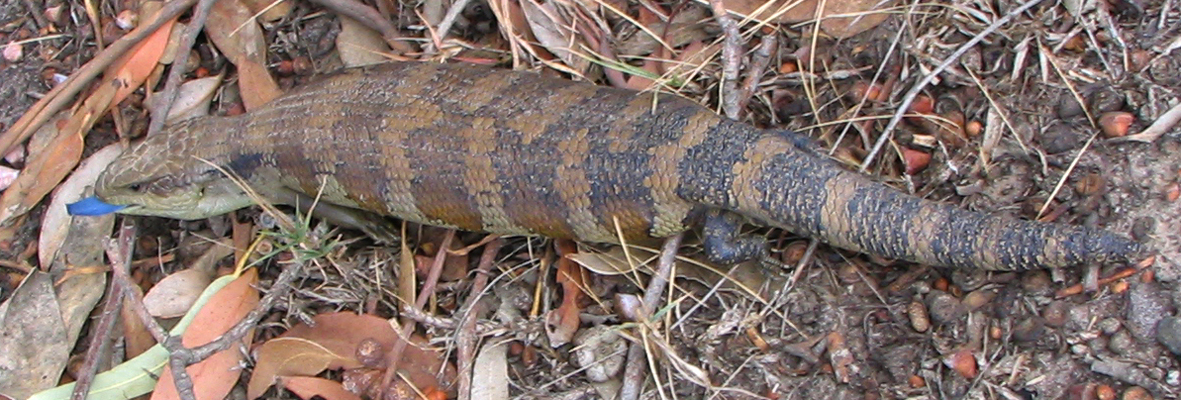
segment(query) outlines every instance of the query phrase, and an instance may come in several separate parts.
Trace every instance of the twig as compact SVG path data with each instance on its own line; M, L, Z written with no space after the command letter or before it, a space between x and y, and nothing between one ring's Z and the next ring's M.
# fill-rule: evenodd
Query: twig
M77 70L63 83L55 87L32 107L0 137L0 153L6 154L11 151L13 146L25 140L51 117L61 110L97 76L105 70L108 66L166 23L181 14L194 4L198 0L178 0L167 2L150 22L139 26L107 47L88 62Z
M869 166L891 136L892 131L899 123L919 93L934 80L936 76L949 67L968 51L979 43L988 35L995 31L1018 15L1026 11L1041 2L1043 0L1029 0L996 21L961 46L944 60L940 65L933 69L917 84L908 91L898 108L869 153L865 158L859 170L861 172L866 172Z
M710 0L711 9L723 31L724 40L723 49L723 72L721 90L722 108L726 116L733 120L737 120L741 112L737 81L743 52L741 33L737 25L724 7L722 0Z
M118 318L124 297L120 295L127 287L124 280L112 279L105 295L107 301L104 306L98 323L92 327L92 335L88 346L83 364L78 373L78 378L71 396L71 400L84 400L89 393L94 378L98 371L99 361L109 343L110 335ZM126 270L130 264L131 244L134 240L135 230L133 226L125 226L120 231L119 238L108 243L106 250L112 270Z
M753 52L749 70L739 95L739 110L745 110L756 90L764 72L770 61L772 53L777 46L777 32L772 33L764 36L761 43L757 46Z
M430 270L416 299L414 307L421 310L426 304L429 298L434 294L435 288L443 270L443 266L450 244L455 236L455 230L450 228L441 243ZM399 338L392 349L386 354L386 363L387 367L380 388L382 393L389 389L395 375L397 375L399 362L404 351L410 340L410 336L415 329L416 323L412 320L403 325L403 329L399 333Z
M469 296L463 309L467 310L464 314L461 326L457 333L458 371L458 392L460 400L471 400L471 382L477 345L477 322L482 311L481 303L479 301L487 285L490 272L496 256L504 241L499 238L488 243L485 247L477 268L475 279L469 292Z
M657 268L645 290L641 312L645 320L640 323L646 323L656 309L662 295L666 288L672 273L677 251L680 246L683 234L679 234L665 240L658 263ZM639 398L642 385L644 381L644 372L646 364L644 346L643 342L636 342L631 344L628 352L624 376L624 382L619 395L619 400L634 400Z
M154 117L150 121L147 135L155 135L162 129L167 118L168 113L172 107L178 94L178 88L191 52L189 50L194 46L197 36L204 27L211 8L216 0L197 0L199 1L191 18L177 46L172 67L166 80L164 88L153 97L154 103L152 113Z

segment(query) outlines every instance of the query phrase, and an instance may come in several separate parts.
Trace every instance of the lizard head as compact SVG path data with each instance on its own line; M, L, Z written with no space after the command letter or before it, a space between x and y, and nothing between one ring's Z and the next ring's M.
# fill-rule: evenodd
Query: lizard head
M164 132L154 135L131 147L112 162L99 178L95 187L95 194L98 199L108 204L122 207L117 212L125 214L155 216L190 220L205 218L229 212L252 204L244 192L215 165L200 158L197 154L202 152L201 145L188 129L193 123L182 123Z

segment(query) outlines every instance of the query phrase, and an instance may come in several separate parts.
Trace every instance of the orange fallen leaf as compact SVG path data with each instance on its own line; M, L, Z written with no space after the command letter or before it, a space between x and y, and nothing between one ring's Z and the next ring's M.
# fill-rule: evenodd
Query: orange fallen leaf
M261 29L249 9L239 1L226 0L215 2L210 11L210 16L206 24L205 32L227 59L237 67L239 90L247 110L252 110L261 106L281 94L277 84L266 69L266 43Z
M375 348L379 356L387 353L401 339L387 320L373 316L342 312L319 315L313 318L314 326L301 324L294 327L281 337L267 342L259 349L257 366L248 386L248 399L258 398L281 376L314 375L326 369L357 368L364 364L357 359L358 348L364 343L371 348ZM446 363L445 356L441 353L425 347L426 340L419 337L411 337L411 343L403 352L399 367L399 375L405 377L416 388L440 388L450 391L455 378L455 368ZM443 371L442 377L436 377L437 371Z
M195 318L182 338L182 343L189 348L207 344L225 333L259 304L259 293L255 288L258 278L256 269L249 269L210 299ZM195 397L199 400L219 400L225 398L236 383L241 372L239 366L243 358L243 354L238 347L234 346L217 353L203 361L185 368L192 378ZM164 400L179 399L170 368L165 366L151 400ZM241 343L248 344L252 341L253 331L242 339Z
M314 376L328 369L355 368L362 366L352 353L338 353L312 340L294 337L281 337L268 341L258 348L255 369L247 388L247 399L254 399L263 395L267 388L285 378L290 380L292 376Z

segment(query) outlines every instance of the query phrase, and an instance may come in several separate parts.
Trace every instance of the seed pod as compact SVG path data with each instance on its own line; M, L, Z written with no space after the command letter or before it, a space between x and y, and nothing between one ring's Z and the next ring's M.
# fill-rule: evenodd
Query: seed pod
M930 329L931 324L930 319L925 306L921 301L913 301L907 305L907 313L913 329L918 332L923 333Z
M1127 112L1119 111L1103 113L1100 117L1098 123L1105 137L1110 138L1122 137L1127 135L1131 125L1135 119L1133 115Z

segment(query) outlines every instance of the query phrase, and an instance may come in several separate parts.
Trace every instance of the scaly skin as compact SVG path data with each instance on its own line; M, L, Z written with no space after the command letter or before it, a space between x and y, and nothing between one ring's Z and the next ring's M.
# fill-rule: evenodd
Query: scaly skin
M706 108L676 96L647 94L477 66L400 63L346 71L300 88L249 114L229 118L205 117L183 122L129 150L108 169L96 186L97 197L111 204L132 205L122 212L196 220L250 205L251 201L214 166L233 171L270 201L291 204L301 195L322 193L321 202L434 225L494 233L537 235L597 242L617 242L615 223L629 240L673 235L699 223L706 210L722 210L823 240L839 247L932 265L1009 270L1127 261L1144 253L1141 244L1098 229L998 218L916 198L845 170L799 145L807 141L793 133L765 131L719 117ZM343 217L343 223L365 229L371 222Z

